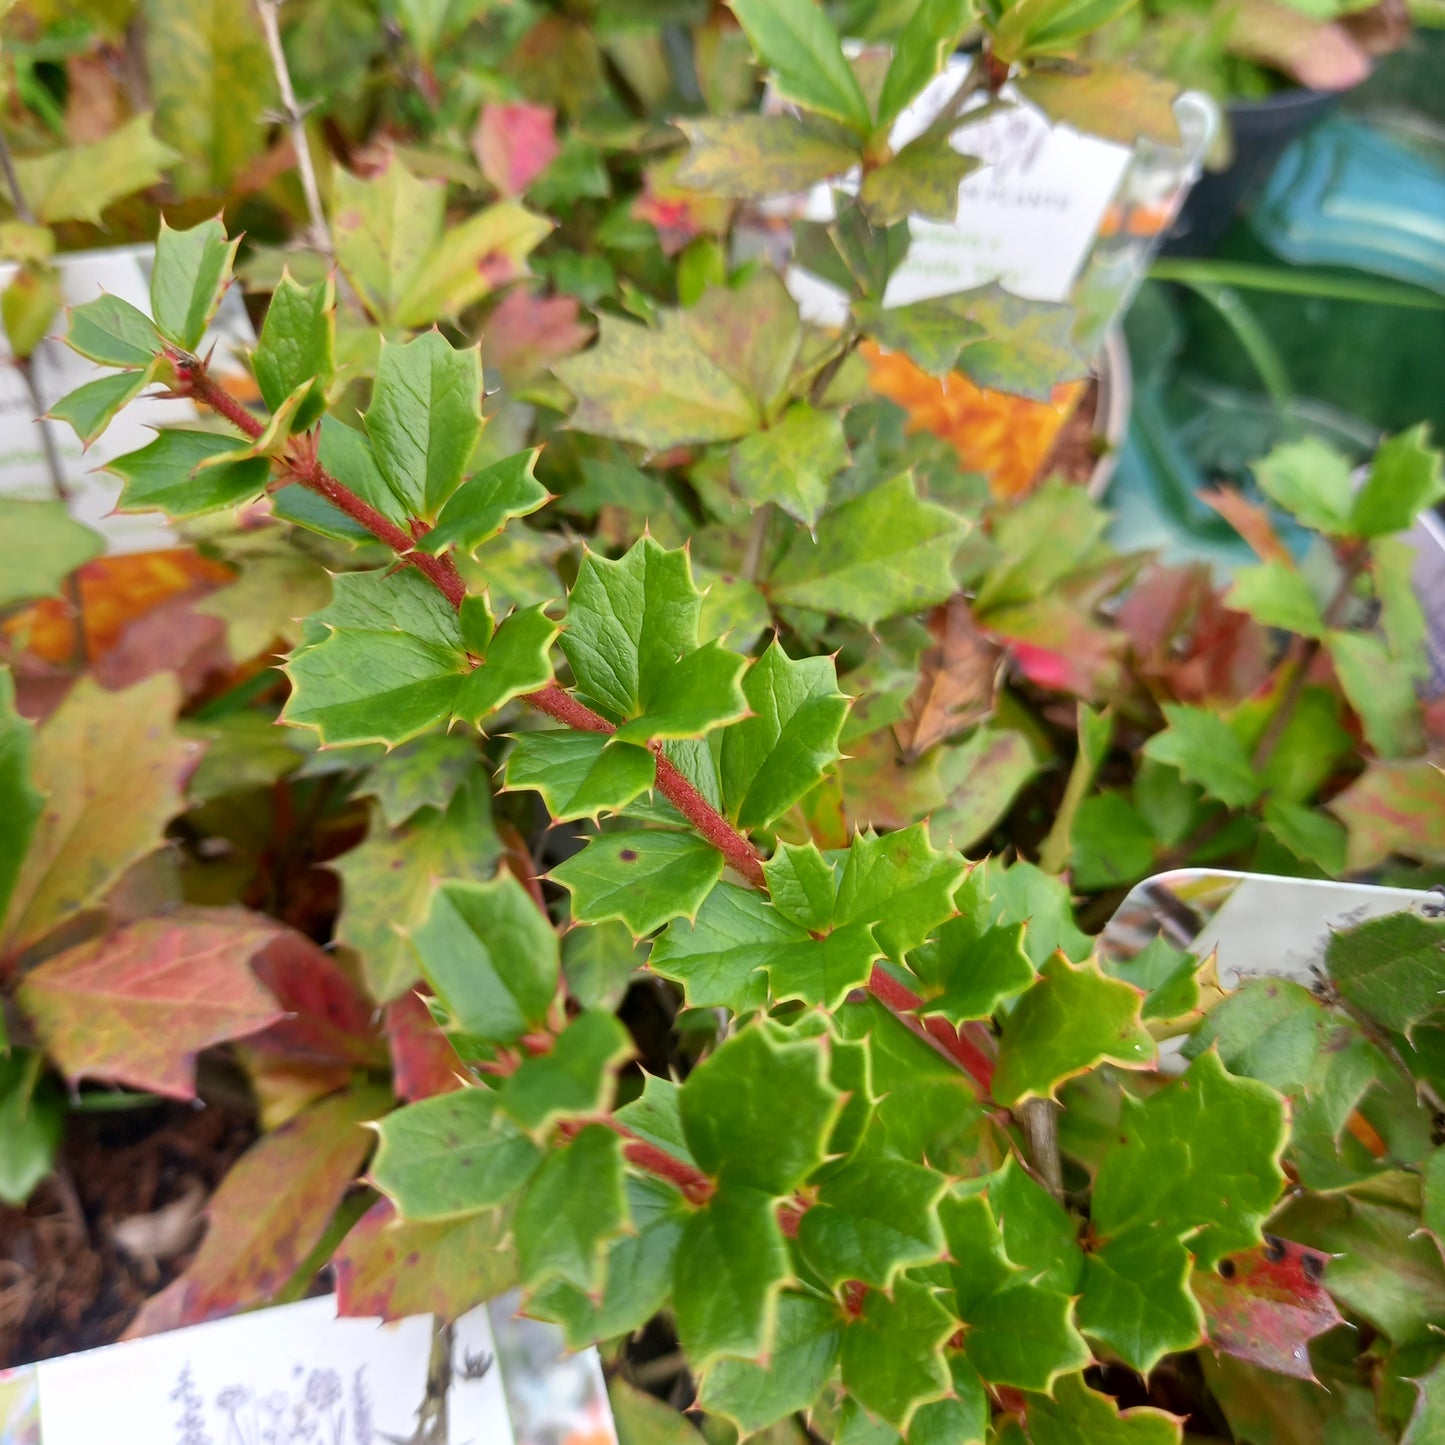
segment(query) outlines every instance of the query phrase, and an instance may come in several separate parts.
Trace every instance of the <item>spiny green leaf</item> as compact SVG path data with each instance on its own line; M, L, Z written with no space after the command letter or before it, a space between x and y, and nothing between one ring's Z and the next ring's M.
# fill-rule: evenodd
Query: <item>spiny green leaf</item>
M657 830L632 830L606 833L593 838L582 851L553 870L550 876L571 893L575 918L589 922L618 918L639 938L675 918L695 915L721 875L724 857L696 834Z
M770 266L757 266L736 286L712 286L683 315L683 322L696 345L741 387L754 403L760 421L773 418L799 363L807 333L801 322L798 307L780 274Z
M627 1223L621 1136L601 1125L591 1125L581 1130L573 1140L552 1152L532 1178L518 1206L514 1226L523 1286L531 1288L557 1278L590 1293L601 1288L604 1275L606 1241L622 1233Z
M771 904L784 918L810 931L821 931L833 921L838 883L835 869L812 842L800 846L782 841L773 857L763 864Z
M479 347L456 351L439 332L428 332L404 344L383 346L366 423L379 466L393 492L411 515L433 522L460 484L482 429L481 409L482 382Z
M956 1026L966 1020L990 1018L1002 1000L1023 991L1034 981L1035 969L1023 942L1027 925L1022 923L979 930L974 919L961 916L945 921L929 943L909 954L907 964L930 985L921 1013L940 1015Z
M805 402L794 402L771 427L743 439L733 448L731 477L742 498L756 505L773 503L808 527L813 527L828 501L828 481L848 464L849 455L841 418L836 412L819 411Z
M945 301L928 300L897 307L887 307L880 301L860 301L854 305L854 318L864 332L890 350L902 352L926 373L941 378L947 377L957 365L961 349L970 342L981 339L987 334L982 326L961 316Z
M991 859L974 867L954 897L961 912L991 927L1027 923L1022 945L1037 968L1042 966L1057 950L1076 963L1090 956L1094 941L1076 926L1068 887L1058 878L1047 874L1031 863L1016 863L1004 870Z
M1034 1283L1070 1296L1077 1294L1085 1257L1076 1239L1077 1222L1023 1167L1013 1153L1007 1156L1002 1167L982 1181L995 1219L1006 1221L1008 1258Z
M766 1429L788 1415L812 1406L834 1369L841 1345L842 1323L839 1310L833 1302L806 1295L785 1292L779 1299L775 1334L766 1366L735 1359L720 1359L703 1376L697 1401L706 1411L731 1419L746 1436Z
M1187 1070L1141 1103L1124 1094L1118 1130L1122 1142L1107 1152L1095 1181L1092 1216L1097 1235L1113 1239L1134 1228L1178 1236L1190 1234L1190 1249L1202 1268L1210 1268L1224 1255L1259 1243L1261 1226L1273 1208L1285 1180L1278 1164L1285 1137L1284 1104L1267 1085L1227 1075L1215 1052L1205 1052Z
M1345 873L1348 840L1345 828L1324 812L1283 799L1271 798L1264 803L1261 816L1265 828L1281 843L1301 859L1315 864L1332 878Z
M83 446L88 447L105 431L119 410L131 401L153 381L156 365L153 357L151 364L141 369L107 375L86 383L51 406L48 415L54 419L67 422L73 427Z
M766 590L774 604L818 609L871 626L883 619L945 601L955 588L950 566L968 527L947 509L919 500L911 476L904 473L821 516L815 538L800 532L770 576Z
M1145 1020L1179 1018L1195 1010L1199 1003L1199 987L1195 977L1201 965L1193 955L1172 947L1161 934L1151 940L1142 951L1129 960L1101 957L1101 967L1110 977L1119 978L1141 990L1145 995L1141 1016Z
M34 729L15 709L13 677L8 668L0 670L0 922L5 918L8 904L43 806L44 798L31 781L31 756L34 743ZM0 1049L7 1045L0 1022Z
M561 644L582 693L622 718L639 717L664 687L679 657L697 648L700 595L693 581L686 551L668 551L646 535L615 562L588 551L569 595L567 624Z
M809 110L838 120L859 133L868 131L871 121L868 106L850 66L844 57L838 35L815 0L730 0L731 6L759 58L774 72L774 81L780 94Z
M315 728L325 743L404 742L449 717L469 667L458 622L448 603L418 574L408 569L393 576L381 573L342 574L336 578L332 605L313 616L313 622L331 629L322 640L293 652L285 668L294 686L283 715L285 721Z
M839 884L834 919L838 923L872 923L877 941L895 962L901 962L906 953L922 944L932 931L954 912L953 894L966 873L966 864L956 851L934 849L924 823L883 835L858 834L851 844Z
M1179 1445L1181 1438L1181 1420L1155 1407L1135 1407L1121 1412L1113 1399L1087 1388L1080 1373L1059 1380L1051 1397L1035 1396L1028 1400L1027 1414L1032 1445Z
M227 456L238 448L237 438L217 433L166 429L144 448L110 460L105 469L123 479L123 490L116 509L126 511L162 510L174 518L185 518L242 504L258 496L264 488L271 468L268 458L257 456L206 467L206 461Z
M1204 1336L1205 1318L1188 1284L1192 1262L1188 1249L1178 1236L1163 1230L1134 1229L1106 1242L1087 1257L1078 1315L1080 1327L1091 1337L1106 1345L1142 1374L1148 1374L1166 1354L1195 1348Z
M960 183L982 163L976 156L962 154L953 148L946 135L924 134L898 151L886 164L874 168L864 176L859 191L859 201L871 221L884 227L916 215L952 225L958 213Z
M519 734L506 765L506 787L513 790L530 788L541 794L551 817L559 822L588 817L595 821L601 812L618 812L654 785L657 760L648 749L612 740L608 735L560 729Z
M366 775L364 787L376 800L387 827L399 828L424 807L444 811L476 765L478 756L474 739L459 735L431 733L392 751L378 761Z
M680 1109L680 1086L668 1079L647 1073L644 1077L642 1096L616 1110L616 1118L635 1135L690 1165L696 1164L686 1143Z
M991 1412L990 1398L978 1373L963 1354L953 1351L947 1357L953 1392L950 1397L921 1406L914 1415L909 1428L910 1445L982 1445L988 1432L988 1423Z
M1342 535L1349 531L1354 492L1349 461L1341 454L1317 438L1281 445L1254 466L1255 474L1261 488L1272 500L1306 527L1332 535Z
M1416 1025L1445 1007L1445 924L1400 911L1331 934L1326 953L1326 964L1332 981L1349 1003L1388 1029L1409 1035Z
M634 1049L626 1028L613 1014L594 1010L577 1015L556 1039L549 1053L526 1059L518 1070L505 1079L500 1091L503 1107L514 1120L536 1137L542 1135L559 1116L587 1117L603 1113L611 1107L615 1068L633 1055Z
M770 1025L758 1022L733 1035L692 1071L681 1089L679 1101L685 1136L699 1168L709 1176L775 1198L786 1196L823 1162L826 1139L840 1106L839 1093L827 1080L825 1047L821 1039L789 1041Z
M473 1087L434 1097L390 1113L376 1124L381 1139L369 1174L374 1185L394 1201L402 1218L411 1221L439 1220L471 1214L505 1203L521 1189L541 1158L541 1151L501 1110L496 1096L488 1089Z
M1350 531L1360 536L1371 538L1411 529L1419 515L1445 497L1445 476L1440 452L1427 446L1429 427L1423 423L1384 441L1377 450L1367 480L1355 495L1350 516Z
M1214 1047L1231 1073L1255 1078L1291 1095L1303 1089L1311 1075L1324 1040L1326 1017L1323 1007L1305 987L1289 979L1261 978L1249 980L1209 1012L1198 1029L1185 1043L1184 1056L1191 1059Z
M838 740L849 702L838 690L834 661L826 657L791 660L776 637L743 678L742 690L753 716L728 728L721 737L717 755L725 813L743 829L768 826L817 783L839 756Z
M599 317L599 340L593 349L559 363L553 370L578 400L570 425L582 431L636 443L654 452L685 443L729 441L755 430L759 420L753 401L722 365L699 348L681 312L663 311L655 327L642 326L604 313Z
M804 1258L823 1282L833 1288L852 1278L879 1289L889 1289L901 1270L935 1261L943 1248L943 1236L936 1207L948 1184L944 1174L904 1159L861 1158L824 1178L816 1199L799 1220L798 1242Z
M647 964L648 949L635 942L625 926L614 921L566 931L562 941L562 966L568 994L583 1007L616 1011L634 979Z
M656 682L646 688L643 714L619 725L615 735L619 741L646 744L657 740L693 738L747 716L749 706L739 681L747 661L714 641L680 656Z
M1162 707L1169 726L1149 739L1143 750L1145 756L1178 768L1181 775L1232 808L1246 807L1258 797L1262 785L1241 742L1219 714L1189 706L1165 703Z
M274 412L302 383L313 382L305 401L292 417L292 431L308 431L325 409L325 394L335 371L335 286L330 277L303 288L285 272L272 296L252 363L259 388L268 407Z
M150 286L152 316L159 334L187 353L195 351L216 311L228 283L240 237L228 241L222 221L213 218L185 231L172 230L162 217ZM268 404L274 409L280 402L267 397ZM289 386L279 393L282 398L294 388Z
M502 530L510 520L534 513L549 500L549 493L532 475L540 449L536 447L493 463L465 481L444 506L435 525L418 544L418 549L436 556L453 547L474 558L479 548Z
M70 309L66 342L81 355L102 365L128 368L147 367L164 347L150 320L130 303L112 295L102 295L94 300Z
M757 1360L767 1349L773 1336L779 1295L790 1274L788 1252L776 1218L775 1202L769 1194L742 1184L727 1183L687 1221L674 1261L673 1308L679 1341L690 1362L702 1372L722 1355Z
M654 1179L629 1175L625 1181L628 1215L637 1232L615 1241L607 1252L604 1286L599 1300L572 1286L555 1280L529 1297L527 1310L536 1317L555 1320L564 1327L569 1348L580 1349L597 1340L629 1334L642 1326L662 1308L671 1292L674 1261L685 1219L690 1213L678 1191Z
M1249 614L1264 626L1281 628L1309 637L1320 637L1324 630L1324 620L1306 581L1300 572L1282 561L1272 560L1261 565L1240 569L1225 600L1227 606Z
M417 179L393 156L378 174L362 179L338 167L333 173L333 232L338 264L375 317L392 320L402 297L424 270L442 233L445 216L445 185Z
M844 1386L866 1409L903 1433L918 1407L947 1394L952 1382L942 1351L958 1324L938 1300L930 1287L905 1278L897 1281L891 1298L877 1291L868 1291L860 1315L845 1328L841 1352L841 1369Z
M13 163L18 186L41 223L50 224L70 220L101 224L104 209L123 197L159 183L164 169L178 158L176 152L153 136L150 113L135 115L99 140L68 144L41 155L16 157Z
M423 973L456 1026L479 1038L510 1044L527 1031L543 1027L557 987L561 956L556 933L521 883L504 869L491 882L450 881L439 885L425 921L411 934Z
M817 182L845 172L858 162L858 152L829 126L791 116L737 115L675 120L674 124L686 135L690 145L675 174L676 184L721 196L759 198L805 190Z
M66 503L59 501L27 501L8 498L0 499L0 607L27 600L59 595L67 577L105 549L102 537L70 516Z
M950 303L963 317L984 329L987 339L972 341L963 348L957 367L979 386L1047 402L1055 385L1084 377L1088 364L1073 342L1074 311L1067 305L1031 301L1016 297L994 284L948 298Z
M1038 980L1020 998L1005 1025L993 1087L995 1099L1008 1106L1030 1097L1050 1098L1059 1083L1106 1060L1127 1068L1145 1068L1155 1059L1155 1044L1140 1020L1141 994L1130 985L1106 977L1093 966L1072 966L1060 955L1044 963Z
M503 618L488 642L480 662L463 681L454 706L455 716L479 725L514 699L543 689L554 680L549 652L561 629L539 605L515 610Z
M1375 750L1385 758L1409 757L1422 751L1423 737L1420 707L1409 669L1392 657L1383 642L1371 634L1331 630L1324 639L1342 689L1363 723L1367 739Z
M899 36L876 104L876 122L880 129L890 124L917 96L939 71L974 16L967 0L923 0L914 10Z

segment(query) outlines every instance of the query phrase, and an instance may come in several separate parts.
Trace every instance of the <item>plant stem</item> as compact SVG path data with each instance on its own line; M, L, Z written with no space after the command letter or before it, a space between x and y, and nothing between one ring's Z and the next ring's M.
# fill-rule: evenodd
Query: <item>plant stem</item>
M304 114L297 102L279 30L279 12L281 0L255 0L255 6L265 37L283 107L283 118L290 136L307 206L313 243L334 264L335 254L321 198L304 122Z
M0 134L0 162L17 216L28 225L37 225L37 218L26 197L19 183L8 141L3 134Z
M1017 1109L1016 1114L1025 1137L1028 1153L1042 1181L1057 1201L1063 1202L1063 1181L1058 1139L1058 1118L1061 1108L1055 1101L1044 1098L1031 1098Z
M746 547L742 568L743 574L747 581L757 584L767 537L771 525L774 508L772 503L764 503L755 512Z
M879 964L875 964L867 985L868 990L914 1032L955 1063L978 1084L985 1096L990 1092L994 1068L992 1057L979 1045L976 1031L965 1025L962 1032L938 1015L920 1020L915 1011L924 1001Z

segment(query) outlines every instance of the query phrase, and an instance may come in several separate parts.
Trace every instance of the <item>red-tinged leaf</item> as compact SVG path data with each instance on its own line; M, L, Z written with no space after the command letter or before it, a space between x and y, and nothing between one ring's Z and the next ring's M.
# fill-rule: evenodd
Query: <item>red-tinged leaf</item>
M483 109L473 140L473 150L484 175L504 197L517 197L549 166L559 153L555 130L555 112L552 107L520 103L488 103Z
M542 297L519 288L510 291L492 312L483 335L483 353L487 366L497 368L511 385L532 378L559 359L581 350L592 340L593 328L580 320L580 304L574 296Z
M120 1337L123 1342L164 1333L178 1328L184 1323L183 1314L188 1282L184 1275L173 1281L161 1291L147 1299Z
M394 1091L403 1101L412 1102L461 1088L463 1065L443 1030L435 1023L423 999L415 992L403 995L385 1007L385 1029L391 1053Z
M268 944L253 958L253 970L281 1007L291 1016L248 1041L250 1048L315 1063L341 1062L365 1065L382 1062L385 1057L374 1022L374 1007L335 958L301 934L287 929Z
M681 187L673 180L681 159L674 157L650 167L645 174L642 194L633 202L631 213L634 218L650 223L657 231L661 248L666 256L675 256L699 235L718 235L726 229L733 207L732 202L704 192Z
M1270 514L1266 507L1250 500L1234 488L1222 486L1199 493L1200 499L1217 511L1251 547L1262 561L1290 561L1290 554L1276 534Z
M506 1290L516 1282L516 1255L508 1239L508 1220L504 1211L491 1211L435 1223L401 1222L390 1199L379 1200L349 1233L333 1257L337 1278L337 1314L391 1320L421 1314L435 1314L450 1322L478 1304Z
M1013 640L1011 652L1019 671L1027 680L1044 689L1069 693L1085 698L1101 697L1110 690L1117 672L1117 662L1106 639L1095 635L1087 627L1081 629L1077 637L1080 647L1076 650L1047 647L1017 639Z
M1344 1321L1333 1300L1320 1283L1328 1256L1294 1243L1267 1237L1265 1245L1224 1258L1215 1272L1196 1272L1191 1287L1205 1314L1210 1343L1229 1354L1271 1370L1305 1380L1314 1380L1307 1342Z
M193 1063L205 1047L253 1034L280 1022L286 1016L252 971L250 960L278 934L276 923L238 908L181 910L162 918L146 919L61 952L28 974L17 996L49 1053L70 1080L102 1079L182 1099L194 1098Z
M946 737L985 719L992 713L1002 650L979 631L973 621L966 598L960 595L934 610L928 621L936 643L923 657L918 685L908 704L906 721L897 728L898 740L908 757L915 758Z
M1445 864L1445 772L1427 757L1400 761L1372 760L1362 775L1327 804L1348 829L1347 869L1352 872L1374 867L1396 853L1435 865Z
M184 1277L187 1283L181 1313L181 1323L200 1323L270 1299L285 1285L322 1236L338 1204L359 1173L375 1139L363 1125L384 1113L389 1101L384 1090L363 1088L321 1100L282 1128L263 1136L233 1167L209 1202L207 1235Z

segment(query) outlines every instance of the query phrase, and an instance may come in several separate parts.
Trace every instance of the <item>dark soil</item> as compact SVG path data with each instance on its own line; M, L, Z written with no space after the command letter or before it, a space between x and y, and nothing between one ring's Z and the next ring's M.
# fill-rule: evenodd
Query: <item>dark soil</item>
M1088 389L1065 421L1036 475L1042 478L1058 475L1073 484L1087 484L1105 444L1094 432L1098 397L1097 382L1090 381Z
M118 1113L73 1114L57 1171L40 1185L24 1209L0 1206L0 1368L109 1344L120 1337L146 1298L167 1285L188 1263L201 1233L200 1213L215 1185L256 1135L250 1112L217 1104L199 1107L167 1103ZM121 1248L116 1231L131 1247Z

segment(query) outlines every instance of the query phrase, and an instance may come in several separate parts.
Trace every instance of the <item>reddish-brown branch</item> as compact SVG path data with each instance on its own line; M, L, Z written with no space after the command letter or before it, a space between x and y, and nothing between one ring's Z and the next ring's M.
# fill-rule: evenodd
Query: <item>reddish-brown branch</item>
M919 1019L915 1011L924 1001L905 985L896 979L880 964L875 964L867 985L870 992L912 1030L931 1043L967 1073L986 1095L990 1092L994 1067L992 1059L970 1038L962 1034L944 1018Z
M635 1135L611 1115L599 1118L564 1121L558 1128L565 1137L572 1138L589 1124L598 1124L611 1130L624 1139L623 1152L628 1161L640 1169L677 1186L689 1201L699 1205L707 1202L715 1192L716 1186L713 1180L694 1167Z

